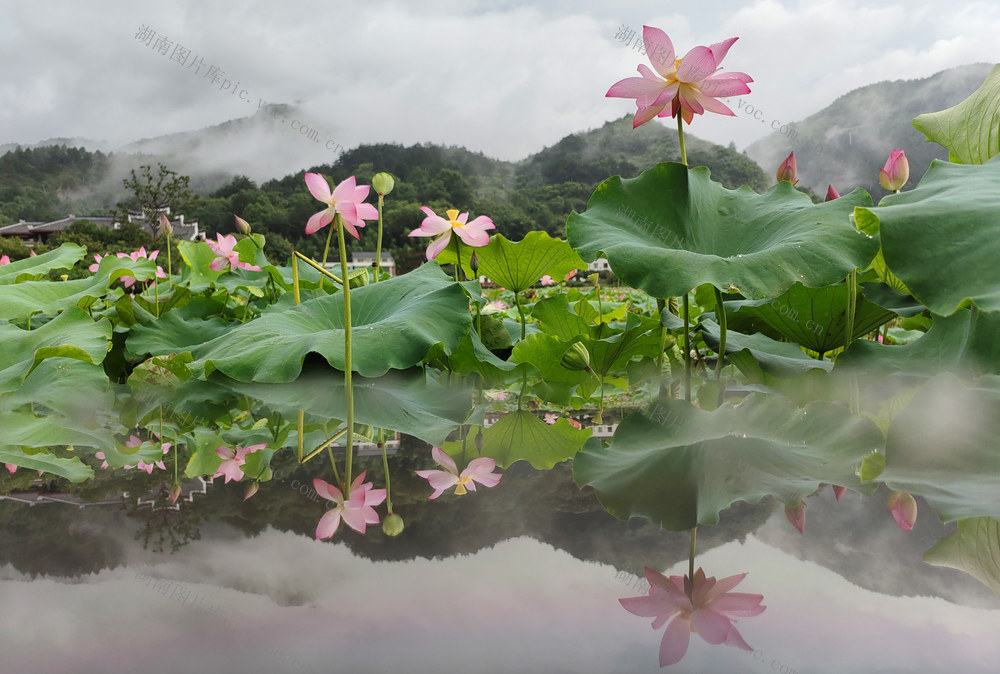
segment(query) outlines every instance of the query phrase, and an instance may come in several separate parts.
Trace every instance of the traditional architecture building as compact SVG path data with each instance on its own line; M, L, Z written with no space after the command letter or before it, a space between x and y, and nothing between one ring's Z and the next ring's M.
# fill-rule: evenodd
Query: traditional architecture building
M71 213L68 217L49 222L28 222L24 221L0 227L0 236L20 238L29 248L36 244L44 244L51 235L65 231L75 223L86 220L100 227L115 230L120 228L121 224L114 217L100 216L76 216ZM159 230L159 218L161 214L166 215L170 221L173 228L173 239L178 240L197 240L204 239L204 233L200 231L197 219L185 222L184 215L171 216L169 206L156 210L151 222L143 213L129 211L128 222L137 224L150 235L155 236Z
M376 259L376 253L371 251L351 252L351 258L347 264L349 272L361 268L372 268ZM385 252L381 252L381 271L388 273L390 277L396 276L396 268L395 261L391 253ZM325 267L334 273L339 275L340 261L328 261Z

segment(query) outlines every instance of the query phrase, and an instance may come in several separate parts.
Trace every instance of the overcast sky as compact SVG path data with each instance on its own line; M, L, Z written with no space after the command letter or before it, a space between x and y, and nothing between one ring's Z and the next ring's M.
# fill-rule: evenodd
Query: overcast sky
M873 3L850 0L714 0L710 2L671 3L630 0L527 3L515 0L321 1L207 3L201 0L142 3L108 0L37 2L0 0L0 142L34 143L52 137L81 137L118 145L144 138L204 127L254 113L261 101L302 104L322 142L349 148L363 142L436 143L462 145L503 159L520 159L567 136L635 111L633 101L603 97L611 83L634 74L645 57L615 36L624 28L640 33L644 23L665 29L681 56L691 47L739 36L722 66L750 74L755 80L743 101L764 114L696 117L693 134L742 147L771 131L771 126L805 118L852 89L882 80L922 78L958 64L999 61L1000 3L955 1L946 12L942 3L920 0ZM147 45L136 35L155 33Z

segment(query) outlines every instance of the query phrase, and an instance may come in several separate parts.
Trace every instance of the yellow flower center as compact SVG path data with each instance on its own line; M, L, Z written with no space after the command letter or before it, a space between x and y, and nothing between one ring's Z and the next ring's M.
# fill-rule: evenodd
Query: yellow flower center
M467 477L460 477L456 487L455 492L456 495L465 495L467 492L465 485L471 481L471 478Z
M456 209L451 209L446 211L448 218L449 222L453 228L465 226L458 219L460 211Z

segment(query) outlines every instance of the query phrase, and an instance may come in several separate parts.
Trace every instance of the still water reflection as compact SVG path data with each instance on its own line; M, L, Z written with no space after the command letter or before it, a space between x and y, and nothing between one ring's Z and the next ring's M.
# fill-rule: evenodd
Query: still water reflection
M325 504L294 488L295 472L264 485L252 500L242 503L243 487L218 480L179 511L0 501L0 635L1 671L65 673L204 672L656 672L661 631L623 610L617 599L645 593L640 571L645 564L673 575L686 573L687 535L666 533L642 520L619 522L573 485L567 469L538 472L515 463L496 488L457 498L445 496L433 503L401 500L396 507L408 523L399 539L345 531L332 541L316 541L312 533ZM905 534L885 515L883 494L867 499L849 492L839 503L823 492L809 500L809 524L802 536L787 523L782 507L769 502L731 509L719 525L700 531L698 564L717 577L749 572L739 590L763 594L767 611L738 625L753 653L692 640L685 659L665 672L993 672L1000 657L1000 602L977 582L958 572L921 563L921 553L947 530L928 516Z

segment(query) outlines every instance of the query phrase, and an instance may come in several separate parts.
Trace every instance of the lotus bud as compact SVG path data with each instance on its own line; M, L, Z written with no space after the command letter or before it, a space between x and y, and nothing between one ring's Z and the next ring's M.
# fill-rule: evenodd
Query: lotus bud
M846 487L834 485L832 487L836 500L840 501L839 500L842 495L846 492Z
M173 228L169 220L166 215L161 213L159 220L160 229L167 235L170 236L173 232Z
M259 481L255 480L246 487L243 500L244 502L256 494L259 488Z
M479 267L479 263L478 256L474 250L471 255L470 267L474 274L478 272Z
M574 342L567 350L562 357L561 362L562 366L570 370L578 371L585 370L590 371L590 356L586 347L580 342Z
M887 504L888 509L894 518L897 524L901 530L906 531L912 530L917 517L917 505L913 496L906 492L900 491L895 491L890 494Z
M806 506L805 502L800 501L796 506L790 507L786 505L785 510L786 517L791 524L798 530L800 534L804 533L806 514L805 512Z
M889 191L898 191L907 182L909 175L909 168L905 153L901 150L893 150L890 155L884 167L879 173L879 181L883 188Z
M394 178L389 173L381 172L374 175L372 179L372 186L378 195L383 196L388 195L394 189Z
M242 234L246 236L250 235L252 230L248 222L238 216L234 215L236 223L236 229Z
M384 520L382 524L383 531L387 536L394 537L400 535L404 529L404 523L402 518L398 514L390 513Z
M168 496L169 500L172 505L176 504L176 503L182 492L181 484L174 484L170 490Z
M830 201L840 198L840 194L831 186L833 185L828 185L828 191L826 195L825 201L829 202Z
M794 156L794 152L791 152L782 163L777 170L776 177L778 182L787 181L794 185L798 182L797 177L797 170L796 161Z

